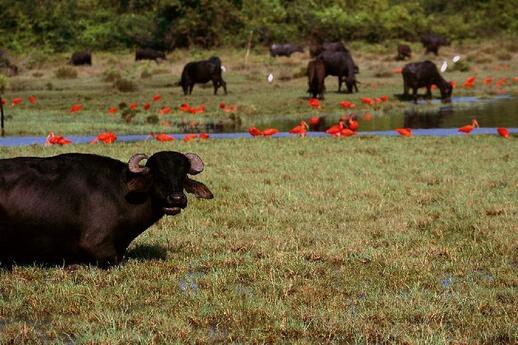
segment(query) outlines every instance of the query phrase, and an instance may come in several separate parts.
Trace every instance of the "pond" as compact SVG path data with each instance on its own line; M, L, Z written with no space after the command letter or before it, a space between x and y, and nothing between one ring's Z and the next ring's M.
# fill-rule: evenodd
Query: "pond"
M508 127L510 133L518 133L518 97L499 96L488 99L480 99L473 97L454 98L451 104L441 105L439 109L434 111L424 110L424 101L416 105L410 105L409 109L384 116L375 116L369 121L362 120L361 116L365 111L353 113L359 117L360 121L359 135L397 135L394 128L413 128L413 135L447 136L462 135L457 128L470 123L472 119L476 118L482 128L474 130L472 134L496 134L496 127ZM246 125L241 127L209 123L200 128L195 128L194 131L205 131L210 133L210 137L214 139L223 138L249 138ZM262 128L277 128L280 132L276 137L292 136L287 132L301 121L299 120L280 118L268 118L256 124ZM0 138L0 146L21 146L45 143L46 137L25 136L23 137L8 137ZM339 120L339 115L332 115L318 114L322 117L319 127L308 132L308 136L327 136L324 130ZM152 140L149 134L143 135L119 135L117 140L125 142ZM95 136L66 136L74 143L88 143L94 140ZM177 139L183 139L184 134L171 134ZM193 128L186 128L184 132L193 132ZM432 103L439 102L435 99Z

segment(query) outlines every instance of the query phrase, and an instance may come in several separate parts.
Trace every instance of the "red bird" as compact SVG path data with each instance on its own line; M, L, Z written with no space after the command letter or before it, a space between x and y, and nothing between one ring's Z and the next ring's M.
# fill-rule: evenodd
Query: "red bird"
M361 102L368 105L372 105L375 104L375 100L371 98L367 97L363 97L362 99L361 97Z
M222 102L219 104L219 108L223 110L223 108L224 110L226 106L224 102Z
M149 110L151 106L150 105L147 101L143 106L144 110Z
M464 87L467 88L472 88L474 85L474 81L475 83L476 77L474 76L470 77L468 77L464 83Z
M55 132L49 132L48 136L47 136L45 144L48 145L56 145L54 144L60 145L64 145L69 144L72 142L70 140L65 138L62 136L58 136L53 133Z
M92 143L96 143L100 141L106 144L111 144L117 140L117 136L112 132L101 132L92 142Z
M71 112L73 113L78 112L83 109L81 104L75 104L71 106L70 111Z
M401 136L410 137L412 136L412 132L410 128L398 128L396 129L395 129Z
M22 101L22 98L15 98L12 100L12 104L10 105L15 106L19 104L22 103L23 99Z
M302 136L300 137L304 137L309 127L307 123L305 121L301 121L299 125L297 126L296 126L289 131L290 134L296 134Z
M509 138L509 132L507 128L497 128L497 131L499 135L505 138Z
M195 134L186 134L183 139L184 142L188 142L197 138L197 135Z
M230 105L225 105L225 106L222 110L225 112L229 113L233 113L237 112L237 104L232 104Z
M108 113L110 114L114 114L118 111L116 107L111 107L108 109Z
M264 135L262 136L271 136L276 134L280 132L277 129L273 128L269 128L264 130L263 130L262 134Z
M202 133L200 133L199 136L200 139L207 139L209 138L209 134L204 132Z
M163 133L159 134L151 134L154 139L160 142L167 142L176 140L171 136L167 134Z
M263 134L264 133L255 127L252 127L248 129L249 134L254 137L258 136L262 136Z
M385 95L383 95L379 97L382 102L387 102L389 99L389 97Z
M181 104L179 108L180 110L180 111L184 112L188 112L190 111L190 107L189 104L188 104L185 103Z
M320 107L320 102L319 100L315 98L312 98L308 100L308 105L313 108L315 109L319 109Z
M450 81L450 84L454 90L457 86L457 82L455 81Z
M202 113L205 112L206 108L207 107L203 104L199 105L201 106L195 107L191 107L189 110L190 113L194 115L194 114L198 113Z
M136 110L138 106L138 104L136 103L131 103L129 106L130 109L132 110Z
M469 134L474 128L479 127L479 125L476 119L473 119L471 124L470 125L466 125L458 129L459 132L462 132L466 134Z
M356 132L359 127L359 125L357 121L350 117L350 118L347 119L347 127L351 130Z
M161 98L162 97L158 94L157 94L153 96L153 101L156 102L160 100Z
M37 101L35 96L32 95L28 97L29 102L34 105L34 103L35 105Z
M309 124L312 126L317 126L319 124L320 120L320 118L316 116L313 116L308 119Z
M345 101L340 102L339 104L343 109L347 109L354 108L357 106L353 103L348 101L343 100Z
M373 119L373 115L369 112L368 112L366 113L362 116L363 121L364 120L365 121L369 121Z
M491 85L493 80L491 77L486 77L483 81L484 84L487 85Z
M345 128L341 130L340 135L346 137L352 136L356 134L356 131L354 131L348 128Z
M171 108L169 107L163 107L159 112L160 115L165 115L170 113L171 112Z
M326 130L326 133L335 136L339 136L343 128L344 130L343 121L339 121L339 123L332 126Z

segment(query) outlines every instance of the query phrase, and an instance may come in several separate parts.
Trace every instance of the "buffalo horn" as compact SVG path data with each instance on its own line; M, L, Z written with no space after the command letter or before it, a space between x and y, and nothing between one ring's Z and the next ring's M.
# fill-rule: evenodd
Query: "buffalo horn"
M140 161L144 160L148 158L148 156L144 154L134 154L130 159L128 163L129 170L133 173L140 174L145 174L149 172L149 168L147 167L143 167L139 165Z
M202 160L197 154L191 153L185 153L184 155L189 159L190 163L190 167L189 174L191 175L195 175L201 173L204 169L204 164Z

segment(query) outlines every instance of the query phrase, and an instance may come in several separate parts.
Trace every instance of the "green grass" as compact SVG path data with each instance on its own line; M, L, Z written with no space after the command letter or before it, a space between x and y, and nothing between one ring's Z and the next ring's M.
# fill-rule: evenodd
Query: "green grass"
M172 150L199 153L206 163L206 171L198 177L212 189L216 198L210 201L189 199L189 206L180 216L164 218L132 243L125 264L108 269L83 266L73 272L61 267L16 266L10 271L0 271L0 344L66 343L95 344L248 343L279 343L312 344L316 343L509 344L517 342L518 198L518 141L489 136L439 138L395 138L383 137L228 140L168 144L150 143L55 147L0 148L1 157L33 155L43 156L72 151L93 152L127 160L133 153Z
M135 62L132 53L94 53L92 67L73 67L79 77L72 79L58 79L55 74L62 69L68 58L64 55L49 56L45 63L37 68L24 64L25 56L17 57L16 62L20 64L22 74L9 80L4 96L10 100L15 97L24 97L24 103L15 107L6 106L6 135L46 135L50 130L64 135L81 134L93 135L107 130L122 134L179 131L178 124L194 121L202 123L213 122L245 128L249 126L267 124L271 119L286 118L297 120L316 114L308 106L306 101L307 79L303 73L309 60L309 54L295 54L290 58L271 59L265 49L258 49L250 55L249 60L245 65L243 50L222 49L214 51L192 50L179 50L169 54L168 60L158 65L153 62ZM406 62L395 62L396 42L390 42L385 45L366 45L360 42L352 42L350 46L355 60L360 67L360 92L352 95L336 93L337 87L336 77L326 78L327 93L320 114L338 116L344 112L337 104L344 99L360 104L360 98L388 95L391 101L372 113L380 119L401 112L411 105L397 100L394 95L402 93L402 76L392 71L397 67L402 67ZM441 48L439 56L423 55L423 48L417 44L413 45L413 61L433 60L439 67L446 58L451 62L453 55L460 54L474 70L466 72L448 70L444 75L447 80L457 80L458 86L453 96L472 95L487 97L496 94L494 87L486 87L481 82L484 77L491 76L495 80L501 77L509 78L518 75L518 65L510 62L518 60L518 53L510 51L506 52L512 61L497 61L496 57L477 62L482 55L491 57L490 52L497 51L501 42L486 41L482 42L466 42L461 45ZM230 94L213 96L212 85L204 88L196 84L192 96L184 97L180 88L173 86L180 78L183 65L189 61L206 58L218 54L227 70L224 74ZM117 107L122 102L128 103L137 102L141 106L133 122L128 125L119 114L110 117L107 112L110 107ZM177 109L182 102L193 105L206 104L207 110L206 114L194 116L182 113ZM175 109L170 115L160 116L160 120L167 123L149 124L145 119L152 114L157 114L162 106L169 106ZM114 79L106 76L119 77L132 82L131 86L137 86L137 91L123 92L114 87ZM461 87L464 80L470 75L476 75L478 80L474 89L466 90ZM219 102L238 105L237 114L225 113L219 109ZM74 114L69 113L70 106L77 103L83 104L85 110ZM502 87L508 93L516 93L516 83ZM31 105L26 101L29 95L35 95L38 99L37 105ZM142 110L143 102L150 102L153 106L149 112ZM152 96L158 93L163 99L157 103L152 102ZM430 110L441 106L431 105L418 107L422 110ZM274 82L269 84L266 77L271 72L274 76ZM366 107L358 106L359 114L370 110Z

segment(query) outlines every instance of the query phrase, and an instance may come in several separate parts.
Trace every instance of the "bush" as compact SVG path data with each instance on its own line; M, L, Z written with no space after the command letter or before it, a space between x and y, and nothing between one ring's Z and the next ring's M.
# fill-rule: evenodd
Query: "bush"
M59 79L73 79L77 78L78 75L76 70L74 68L70 67L59 67L55 72L55 77Z
M117 80L121 79L121 73L112 69L111 69L103 72L103 81L108 82L114 82Z
M138 90L138 88L137 84L133 81L128 79L120 78L113 83L114 88L122 92L133 92Z

